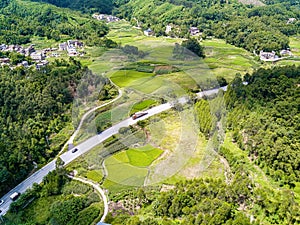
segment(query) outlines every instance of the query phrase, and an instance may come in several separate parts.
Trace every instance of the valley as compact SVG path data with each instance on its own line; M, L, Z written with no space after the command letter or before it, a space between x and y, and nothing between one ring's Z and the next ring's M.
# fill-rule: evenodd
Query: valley
M55 5L50 5L35 1L14 0L1 10L1 16L14 12L17 25L9 27L19 39L8 41L9 34L0 29L0 40L8 46L21 44L26 47L33 46L38 53L44 49L56 49L45 55L46 64L38 68L39 61L15 52L1 51L0 57L9 57L12 64L1 66L1 120L0 189L4 203L0 206L1 224L95 224L102 222L113 224L295 224L300 223L299 206L300 202L299 167L299 62L300 42L298 31L298 20L285 30L286 22L278 22L280 16L270 16L267 12L277 7L277 3L265 5L260 2L251 8L236 2L207 5L193 1L178 1L161 3L153 0L149 3L138 1L107 1L86 7L76 2L78 10L74 11L69 2L44 1ZM220 6L224 16L235 7L239 15L233 15L227 25L232 30L236 27L254 25L244 45L221 27L224 19L209 15ZM261 60L258 50L279 52L287 44L292 56L276 61ZM271 33L279 39L272 42L261 38L257 30L265 28L264 15L273 20L265 31L268 38ZM116 15L119 19L110 22L98 20L91 16L98 12ZM19 32L21 24L31 20L40 28L39 33L28 25L23 33ZM289 16L298 16L296 7L292 6L290 14L286 14L286 8L281 9L283 21ZM186 26L187 21L200 29L198 35L191 35ZM199 7L210 10L192 21L191 11L198 12ZM70 55L70 40L80 44L74 55ZM54 20L34 19L40 10ZM16 191L22 194L17 201L12 201L9 196ZM168 36L163 30L167 24L174 30ZM259 24L253 25L253 18L258 13ZM18 64L23 60L30 62L28 67ZM147 35L144 30L151 27L154 33ZM183 9L182 18L178 20L178 12ZM239 38L243 38L244 30L240 31ZM245 24L235 21L239 17ZM59 49L67 42L66 49ZM48 34L46 27L53 30ZM147 15L146 7L151 9ZM22 21L20 15L26 15ZM130 13L126 7L133 9ZM202 22L207 21L206 28Z

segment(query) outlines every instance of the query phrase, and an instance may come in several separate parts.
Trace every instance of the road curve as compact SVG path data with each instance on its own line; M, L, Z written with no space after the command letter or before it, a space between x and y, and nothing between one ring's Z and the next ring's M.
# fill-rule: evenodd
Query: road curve
M89 185L93 186L93 188L99 192L101 196L104 203L104 211L102 216L100 222L104 222L105 219L108 213L108 201L104 191L103 190L99 185L93 182L86 179L85 179L71 176L67 176L70 178L74 180L76 180Z
M72 151L68 151L62 154L60 157L64 162L66 166L67 165L77 158L86 153L90 150L104 141L113 135L117 134L121 127L127 127L131 125L136 124L138 121L143 120L172 108L173 103L166 103L157 106L145 111L149 114L134 120L130 117L114 125L101 133L94 136L81 143L73 148L74 149L75 147L79 150L74 153ZM0 206L1 211L0 215L6 214L12 201L9 197L14 192L24 193L27 189L31 188L34 183L40 184L45 176L51 171L55 170L55 165L56 159L55 159L36 172L18 185L1 198L4 200L4 204ZM225 87L217 88L197 93L197 97L200 98L217 94L221 89L225 91L227 90L227 86ZM188 98L183 97L177 100L179 103L184 104L188 102Z

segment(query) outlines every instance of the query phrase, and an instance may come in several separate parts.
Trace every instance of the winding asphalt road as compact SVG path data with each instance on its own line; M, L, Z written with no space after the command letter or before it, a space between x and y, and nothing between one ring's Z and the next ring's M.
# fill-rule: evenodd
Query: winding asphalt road
M120 128L129 126L135 124L139 121L173 108L171 103L165 103L145 111L149 114L134 120L130 118L116 124L99 134L92 137L78 145L73 148L74 149L75 147L79 150L73 154L71 150L62 154L60 157L65 163L67 165L80 156L84 154L107 139L113 135L117 134ZM15 192L24 193L27 189L31 188L34 183L40 184L45 176L51 171L55 170L56 159L55 159L36 172L18 185L6 194L1 198L4 202L0 207L1 212L0 215L6 214L12 201L9 196ZM207 96L213 95L218 93L220 89L226 91L228 87L222 87L197 93L197 97L200 98ZM179 103L184 104L188 102L188 98L183 97L177 100Z

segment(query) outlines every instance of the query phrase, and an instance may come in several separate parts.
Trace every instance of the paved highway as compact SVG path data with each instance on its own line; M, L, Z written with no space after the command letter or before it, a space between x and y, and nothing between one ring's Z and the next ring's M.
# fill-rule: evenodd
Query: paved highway
M130 118L116 124L99 134L92 137L80 144L75 147L79 150L73 154L72 151L67 151L59 157L64 161L66 165L90 150L104 141L113 135L118 133L119 129L122 127L127 127L136 123L141 120L143 120L157 114L172 108L172 103L166 103L161 105L154 107L146 111L148 114L134 120ZM27 189L31 188L34 183L40 184L45 176L51 171L55 170L55 165L56 159L55 159L36 172L14 188L1 198L4 202L0 207L1 212L0 215L4 215L8 211L9 207L12 202L9 197L9 196L15 192L24 193ZM209 96L218 93L219 89L226 91L228 87L223 87L197 93L198 98L202 98L204 96ZM183 97L178 100L179 103L184 104L189 100Z

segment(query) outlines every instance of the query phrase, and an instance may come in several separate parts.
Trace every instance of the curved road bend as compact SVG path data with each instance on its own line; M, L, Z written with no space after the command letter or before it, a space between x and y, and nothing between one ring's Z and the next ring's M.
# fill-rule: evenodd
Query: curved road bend
M149 113L148 114L135 120L129 118L116 124L99 134L92 137L78 145L75 147L79 150L73 154L72 151L68 151L62 154L60 157L65 163L67 165L80 156L84 154L107 139L113 135L117 134L121 127L127 127L131 125L135 124L139 121L150 117L172 108L172 103L166 103L161 105L157 106L145 111ZM24 193L27 189L31 188L34 183L40 184L45 176L51 171L55 170L55 165L56 159L55 159L36 172L11 190L1 198L5 201L0 207L2 211L0 215L6 214L12 201L9 196L15 192ZM204 96L209 96L217 93L221 89L225 91L227 90L227 86L225 87L217 88L197 93L198 98L202 98ZM184 105L187 101L187 99L183 97L177 101Z

